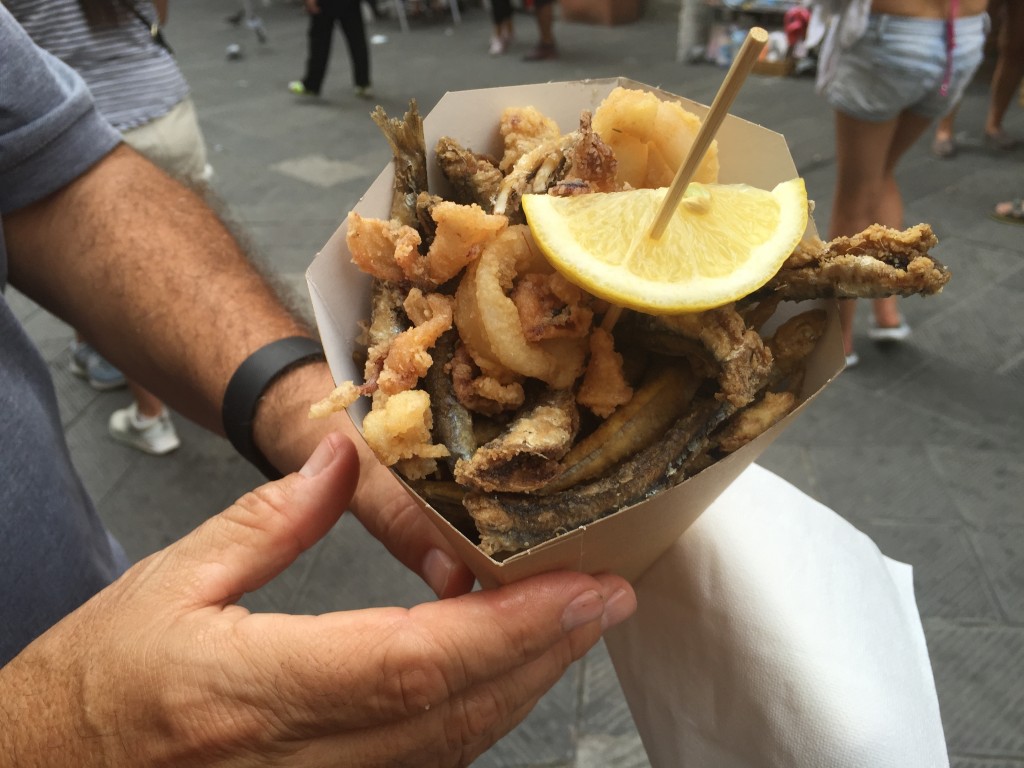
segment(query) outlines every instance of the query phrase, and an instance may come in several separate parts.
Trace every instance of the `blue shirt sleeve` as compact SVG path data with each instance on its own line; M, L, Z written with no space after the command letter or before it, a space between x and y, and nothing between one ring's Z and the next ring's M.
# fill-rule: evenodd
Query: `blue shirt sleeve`
M84 173L120 142L120 134L107 123L94 108L87 86L75 72L56 58L36 46L4 7L0 3L0 215L20 209L49 195Z

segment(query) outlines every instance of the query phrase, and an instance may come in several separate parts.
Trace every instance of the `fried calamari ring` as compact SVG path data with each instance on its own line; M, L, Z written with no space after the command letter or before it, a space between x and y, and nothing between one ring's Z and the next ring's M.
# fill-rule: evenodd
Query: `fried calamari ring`
M543 381L556 389L568 389L582 373L587 347L586 339L551 339L532 343L526 339L517 308L510 295L517 275L529 273L551 273L553 269L534 246L527 226L512 226L486 244L479 258L469 265L456 293L455 323L468 350L480 369L489 374L498 367Z

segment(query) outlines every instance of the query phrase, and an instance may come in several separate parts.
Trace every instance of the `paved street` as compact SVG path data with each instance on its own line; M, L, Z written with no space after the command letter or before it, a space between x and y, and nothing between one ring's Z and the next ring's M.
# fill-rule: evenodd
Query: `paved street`
M934 254L952 268L955 277L940 297L903 303L914 334L905 345L881 349L867 340L868 306L861 306L860 366L843 374L759 461L868 532L886 555L914 565L917 594L936 679L953 768L1024 768L1024 229L990 220L993 203L1024 194L1024 149L997 155L980 144L987 90L981 83L970 90L958 121L962 151L951 160L936 160L923 141L904 161L900 175L908 223L931 222L941 241ZM238 5L204 0L174 0L167 32L191 84L215 170L214 187L258 255L304 302L304 269L391 155L368 113L377 102L397 116L414 97L425 114L446 90L623 75L709 104L725 72L719 67L676 63L676 12L652 0L640 22L611 28L557 22L561 59L529 64L519 59L537 40L532 18L517 16L517 41L507 57L488 57L489 14L478 5L464 6L459 26L448 17L413 19L408 34L390 19L370 24L374 100L362 100L352 93L346 49L339 34L322 99L304 100L287 93L286 83L301 76L305 53L305 15L296 2L256 3L269 39L262 45L251 30L225 21ZM52 364L72 453L103 516L134 558L170 543L260 481L258 475L223 442L177 417L183 447L169 458L147 457L113 443L105 433L109 412L129 402L126 392L98 394L67 372L69 328L19 297L13 299ZM573 667L521 726L476 762L487 768L643 767L648 764L603 645ZM313 612L384 605L410 605L432 598L425 587L395 564L349 515L340 525L277 580L244 600L254 610ZM732 111L785 135L816 208L815 219L822 232L828 228L835 172L831 117L808 78L751 77ZM1005 127L1024 137L1024 109L1014 104ZM224 53L229 44L241 45L242 57L230 61Z

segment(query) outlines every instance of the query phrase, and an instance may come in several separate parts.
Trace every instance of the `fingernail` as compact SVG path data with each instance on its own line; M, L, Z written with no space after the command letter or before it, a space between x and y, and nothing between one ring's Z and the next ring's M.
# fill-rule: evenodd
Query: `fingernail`
M595 590L588 590L575 598L566 608L562 617L562 627L565 632L569 632L583 625L596 621L603 616L605 608L605 602L600 593Z
M602 619L602 628L607 629L620 623L633 614L636 608L635 596L631 593L624 589L620 589L615 592L605 601Z
M333 440L328 436L323 439L300 470L300 474L308 478L314 477L331 464L336 456L336 452Z
M444 594L448 581L455 566L455 562L442 550L435 548L428 551L423 562L423 572L424 578L433 591L439 596Z

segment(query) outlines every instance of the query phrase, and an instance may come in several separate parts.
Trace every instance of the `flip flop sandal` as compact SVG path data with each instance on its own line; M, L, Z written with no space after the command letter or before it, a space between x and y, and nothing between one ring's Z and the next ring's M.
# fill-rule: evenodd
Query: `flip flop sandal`
M997 221L1012 224L1024 224L1024 199L1019 198L1008 202L998 204L993 210L991 217ZM1003 214L998 211L999 207L1009 205L1009 210Z

